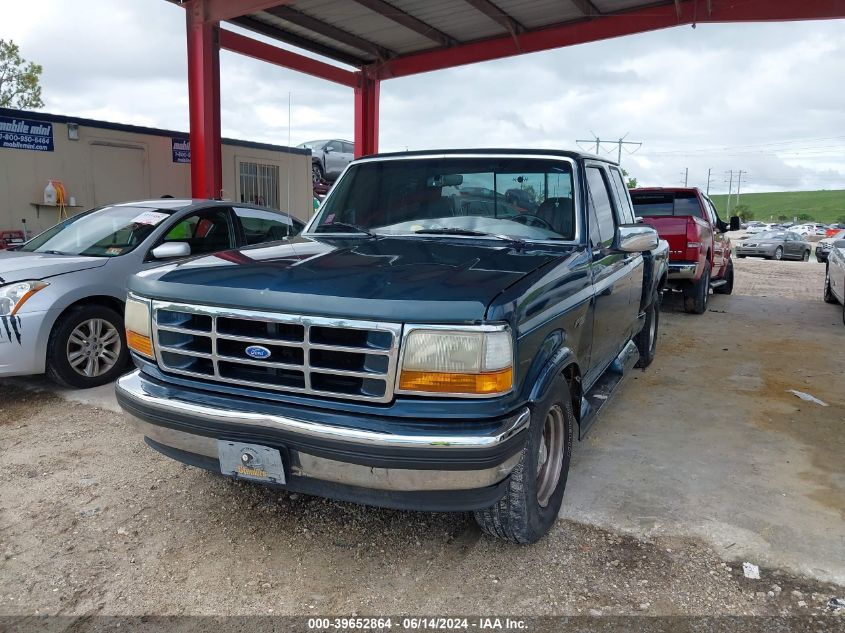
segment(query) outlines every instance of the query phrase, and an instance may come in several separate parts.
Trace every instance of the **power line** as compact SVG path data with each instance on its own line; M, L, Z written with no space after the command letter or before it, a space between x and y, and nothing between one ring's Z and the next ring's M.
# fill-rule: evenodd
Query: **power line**
M595 154L600 154L603 145L617 145L617 163L621 165L621 158L623 146L628 145L635 145L637 147L631 154L636 152L643 143L641 142L628 141L624 140L628 136L628 132L622 137L615 141L602 141L599 136L590 131L594 138L592 139L577 139L576 142L583 150L584 148L580 143L595 143ZM613 150L605 150L608 153Z

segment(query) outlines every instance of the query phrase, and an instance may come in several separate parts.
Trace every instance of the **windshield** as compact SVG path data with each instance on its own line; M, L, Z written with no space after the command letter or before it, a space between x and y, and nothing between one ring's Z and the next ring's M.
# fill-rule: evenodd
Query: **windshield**
M704 218L700 202L694 192L661 192L657 193L651 192L633 192L631 196L634 207L635 215L639 217L672 216L690 216Z
M768 232L763 232L757 235L755 239L762 240L772 239L775 240L781 240L785 238L786 234L782 231L766 231Z
M432 231L439 233L489 234L517 239L550 240L574 240L576 223L573 196L572 166L568 161L497 157L481 158L442 158L363 162L352 166L323 204L310 232L319 233L342 233L411 234Z
M151 234L157 225L172 214L174 210L121 206L108 207L77 215L57 225L32 239L18 250L31 252L104 257L113 257L125 254L133 250Z

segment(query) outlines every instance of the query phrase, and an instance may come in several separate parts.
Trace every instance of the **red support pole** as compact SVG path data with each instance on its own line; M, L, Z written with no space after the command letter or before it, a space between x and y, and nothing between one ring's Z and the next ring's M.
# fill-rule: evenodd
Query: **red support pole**
M191 189L193 198L220 198L222 191L222 176L220 98L219 33L219 23L206 20L206 0L193 0L187 8L187 47L191 160Z
M379 96L380 90L380 80L370 77L366 74L358 72L358 84L354 90L354 158L378 153Z

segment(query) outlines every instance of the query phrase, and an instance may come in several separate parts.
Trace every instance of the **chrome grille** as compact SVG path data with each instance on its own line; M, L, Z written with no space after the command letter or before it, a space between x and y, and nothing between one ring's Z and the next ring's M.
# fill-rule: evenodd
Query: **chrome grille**
M396 324L262 312L153 301L153 332L156 356L162 371L227 383L267 389L347 399L387 402L392 399L402 325ZM249 346L261 346L270 352L266 359L250 357L245 351Z

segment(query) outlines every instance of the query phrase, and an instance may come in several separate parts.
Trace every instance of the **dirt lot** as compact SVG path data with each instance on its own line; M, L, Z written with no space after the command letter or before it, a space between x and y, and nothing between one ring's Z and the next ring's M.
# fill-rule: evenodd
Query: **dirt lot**
M741 260L735 296L715 296L709 313L698 317L682 314L672 299L667 300L657 361L649 370L628 381L587 440L577 447L561 520L549 536L534 547L513 547L482 536L468 516L387 511L279 492L231 481L177 464L149 450L114 411L69 401L65 394L33 391L27 382L0 386L0 614L452 614L826 614L841 624L845 613L827 608L831 596L845 597L845 427L845 369L842 352L845 335L838 310L821 302L822 265ZM762 580L746 580L740 568L744 559L760 563ZM794 388L812 393L830 406L804 402L785 390Z

